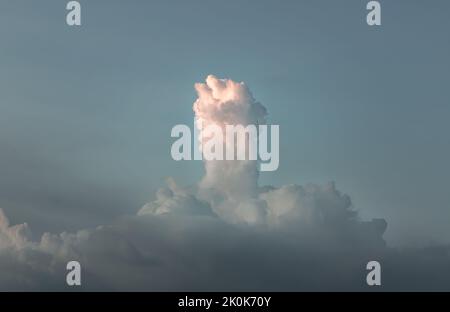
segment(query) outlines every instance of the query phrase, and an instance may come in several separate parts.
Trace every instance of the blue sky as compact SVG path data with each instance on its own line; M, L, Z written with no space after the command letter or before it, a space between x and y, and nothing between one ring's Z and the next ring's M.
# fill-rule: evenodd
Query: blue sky
M382 27L372 28L365 23L365 1L126 1L82 1L82 27L75 28L65 25L65 1L42 1L32 7L26 0L0 2L0 205L15 222L29 222L36 232L71 230L103 224L123 214L134 213L151 198L166 176L172 176L185 185L196 183L203 174L201 162L174 162L170 156L170 129L176 124L193 122L192 104L196 96L192 84L202 81L209 74L246 82L257 100L268 108L270 122L281 126L280 168L274 173L261 173L261 183L274 185L336 182L339 190L351 196L354 206L366 218L385 217L389 225L386 237L392 244L419 244L431 241L449 242L450 198L448 187L450 150L449 37L449 2L436 1L426 6L424 1L382 1Z

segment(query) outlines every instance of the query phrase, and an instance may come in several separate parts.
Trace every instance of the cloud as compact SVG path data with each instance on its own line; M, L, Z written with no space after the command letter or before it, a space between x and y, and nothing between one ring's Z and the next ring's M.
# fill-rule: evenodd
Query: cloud
M249 160L232 160L208 161L204 160L205 175L199 184L199 193L202 198L212 203L213 210L222 217L233 222L245 221L250 222L257 222L263 217L264 209L256 197L258 192L257 181L258 177L257 162ZM245 84L235 82L229 79L219 79L210 74L206 79L206 83L200 83L194 84L198 97L193 106L196 120L201 122L204 128L212 124L220 127L225 134L225 125L234 125L265 124L266 108L256 101ZM231 138L225 137L225 144L229 145ZM200 141L204 135L200 132Z
M27 224L12 226L0 209L0 290L67 290L65 283L65 264L72 260L80 261L82 268L82 289L97 290L195 291L200 290L250 291L353 290L368 290L365 280L367 261L376 260L382 264L382 290L450 290L450 248L443 246L425 249L394 249L387 246L383 238L388 223L383 219L361 220L349 196L339 191L334 183L323 185L310 185L259 186L256 161L205 161L205 175L197 186L181 187L172 179L168 179L167 185L158 191L155 199L140 209L136 215L121 217L111 224L74 233L44 234L40 240L33 241ZM267 110L255 101L245 84L208 76L205 84L196 84L198 98L194 105L195 116L209 122L264 122Z
M31 233L27 224L26 223L13 226L10 226L9 220L4 213L5 212L0 208L0 250L3 249L13 247L18 248L22 248L28 244Z
M400 250L386 247L380 237L386 223L380 222L363 222L350 218L342 222L334 218L311 222L306 226L301 222L287 220L275 227L230 223L212 214L189 214L182 210L188 201L178 200L179 207L170 213L155 214L149 213L121 218L112 224L74 233L44 234L41 240L21 248L17 246L0 252L0 290L71 290L65 284L65 264L71 260L78 260L82 266L83 290L193 291L206 290L251 291L370 290L365 284L365 266L369 260L378 260L382 265L382 290L448 290L450 249L442 247L423 249ZM334 215L327 212L328 193L322 190L313 195L325 206L314 206L323 209L326 216ZM167 201L173 203L173 198L168 197ZM162 208L168 202L161 202Z

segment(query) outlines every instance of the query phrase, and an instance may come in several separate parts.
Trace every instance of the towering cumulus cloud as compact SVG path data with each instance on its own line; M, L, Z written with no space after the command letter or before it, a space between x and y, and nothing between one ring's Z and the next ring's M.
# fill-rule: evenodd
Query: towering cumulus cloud
M383 290L450 290L449 258L450 254L448 247L408 250L389 249L382 237L387 225L384 219L362 221L353 207L350 197L337 190L334 182L323 185L287 185L279 187L258 185L258 163L252 160L226 161L204 160L205 176L193 187L181 187L172 179L168 179L167 186L158 191L154 200L140 209L136 215L119 218L112 224L91 229L81 230L76 233L44 234L40 240L33 240L27 224L12 226L0 209L0 290L63 290L68 288L65 282L65 266L67 261L78 260L82 268L82 289L99 290L172 290L185 291L208 290L289 290L366 290L366 264L372 260L381 261L383 270ZM256 101L245 84L208 75L206 82L194 85L199 98L193 103L196 119L206 124L215 123L222 128L228 124L264 124L267 113L265 107Z
M198 97L194 104L194 109L197 125L201 124L204 128L215 124L225 133L225 125L255 125L265 123L266 109L255 100L245 84L226 79L222 80L211 75L206 78L206 83L195 83ZM232 220L246 219L244 215L239 215L239 204L250 205L249 200L254 199L256 195L258 174L256 161L248 160L231 160L205 161L205 169L206 173L200 184L203 194L208 200L217 203L213 206L220 215ZM209 137L199 129L201 134L200 138L204 140ZM229 146L230 138L224 137L225 145ZM251 220L259 216L248 216L250 222L257 220Z
M243 223L251 225L283 226L289 222L302 222L304 226L337 221L345 223L357 222L356 212L351 210L351 202L348 196L340 194L332 182L324 187L311 185L304 187L293 185L285 186L278 189L270 186L258 187L258 180L259 173L256 160L204 160L205 174L198 187L198 193L190 195L205 201L219 218L231 223ZM247 86L242 82L236 82L229 79L219 79L211 75L206 78L206 83L200 83L194 84L198 97L193 106L197 123L201 124L204 128L212 124L218 125L225 134L225 126L239 124L245 126L255 124L264 124L267 113L266 108L255 100ZM163 196L158 196L157 203L167 208L155 210L155 202L140 210L141 215L148 213L170 213L166 203L160 201ZM373 233L379 241L386 227L385 221L380 220L364 225L370 228L378 230ZM172 195L178 193L175 182L171 181L169 191ZM200 140L208 140L208 135L200 135ZM179 211L180 207L172 206L173 212ZM226 137L224 141L229 142L230 138Z
M205 160L205 169L206 173L200 184L201 195L212 204L214 211L227 220L234 222L244 222L253 223L262 222L265 217L265 207L261 206L257 196L258 191L257 186L258 173L256 161L252 160L213 160L209 161ZM212 124L219 126L225 134L225 125L256 125L265 124L266 108L255 100L247 87L243 82L239 83L226 79L219 79L211 75L206 78L206 84L198 83L194 86L199 96L193 107L197 123L206 127ZM224 136L226 146L230 146L231 138ZM208 138L205 134L201 133L200 138Z

